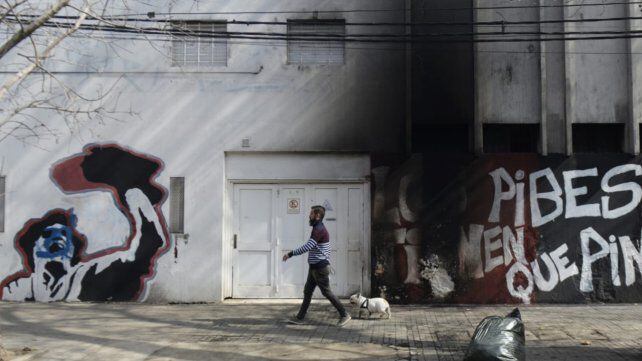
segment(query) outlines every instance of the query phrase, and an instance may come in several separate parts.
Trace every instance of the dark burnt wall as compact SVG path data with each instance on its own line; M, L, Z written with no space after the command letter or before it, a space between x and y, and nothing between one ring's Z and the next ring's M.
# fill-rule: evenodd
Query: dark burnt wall
M472 31L472 25L436 25L430 23L470 23L472 19L471 0L435 0L425 1L414 0L412 4L412 22L418 24L412 28L413 34L465 34L447 39L461 40L461 42L427 42L421 41L413 43L412 60L412 147L414 152L461 152L469 149L470 137L465 135L470 133L474 116L474 81L473 46L469 35Z
M545 157L534 154L488 155L474 159L469 156L415 156L394 166L375 163L373 171L373 295L383 295L393 302L448 303L642 302L642 249L640 243L642 228L642 159L620 154L599 154Z

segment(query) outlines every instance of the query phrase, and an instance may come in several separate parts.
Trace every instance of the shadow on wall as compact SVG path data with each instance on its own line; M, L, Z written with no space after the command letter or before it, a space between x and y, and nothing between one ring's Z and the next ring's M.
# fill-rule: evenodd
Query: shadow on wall
M640 221L642 214L642 166L639 158L615 154L541 157L535 154L512 154L508 155L489 155L475 159L444 155L435 160L414 156L395 167L385 165L373 167L373 292L397 303L517 303L550 302L575 303L598 301L603 302L642 302L642 225Z
M15 237L14 246L22 260L23 270L5 278L0 284L0 299L7 301L131 301L144 299L146 283L154 276L156 260L169 248L169 238L165 220L161 207L166 198L167 191L154 181L163 168L162 160L113 144L95 144L86 146L83 152L59 161L52 166L50 174L52 180L62 192L68 195L100 191L110 193L115 205L114 214L104 214L104 218L126 216L130 229L129 235L121 246L107 248L91 254L86 254L89 239L77 229L77 218L72 209L53 209L42 217L29 220Z

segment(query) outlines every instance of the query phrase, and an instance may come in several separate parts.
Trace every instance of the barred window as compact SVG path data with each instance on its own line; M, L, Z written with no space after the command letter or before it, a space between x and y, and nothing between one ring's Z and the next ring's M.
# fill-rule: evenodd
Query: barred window
M342 38L345 34L345 20L288 20L287 32L288 36L287 48L288 52L288 64L344 64L345 60L345 43ZM320 40L314 40L315 37Z
M228 43L226 38L217 37L215 33L225 33L227 30L227 24L223 22L176 22L172 24L172 31L171 54L172 66L226 66L228 55Z

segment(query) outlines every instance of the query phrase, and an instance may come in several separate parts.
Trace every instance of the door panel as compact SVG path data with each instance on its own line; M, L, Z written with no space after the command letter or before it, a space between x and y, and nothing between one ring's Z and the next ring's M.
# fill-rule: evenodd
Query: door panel
M361 291L362 274L364 271L364 256L361 252L361 248L363 243L364 225L364 212L363 187L353 187L351 186L347 188L347 220L346 224L347 240L347 280L345 294L350 295Z
M269 185L236 185L234 192L234 231L236 236L233 275L233 297L248 298L270 297L273 293L274 283L274 211L273 207L274 187Z
M238 250L259 250L270 251L272 236L272 189L239 189L239 228L237 246Z
M277 209L277 217L279 217L278 240L281 256L302 245L309 238L309 231L307 226L308 218L308 207L306 207L306 196L307 192L305 186L280 186L279 191L279 197ZM287 262L280 262L280 270L278 273L278 293L277 297L284 298L297 298L302 296L303 289L307 275L307 255L290 258Z
M330 235L331 249L330 262L334 272L330 276L330 285L337 296L346 297L361 290L363 263L362 247L364 239L364 187L360 184L277 184L250 185L236 184L234 188L233 226L237 239L233 263L233 298L301 298L308 271L307 254L291 258L286 262L281 261L282 255L302 245L309 239L311 228L308 223L308 215L312 205L322 205L327 208L324 223ZM313 297L323 297L317 289Z
M348 249L352 251L359 250L363 235L364 228L363 225L363 192L362 188L347 188L348 196L348 203L347 226L347 233Z
M239 285L244 286L270 286L271 282L270 278L272 266L270 254L266 252L260 252L244 251L239 257Z

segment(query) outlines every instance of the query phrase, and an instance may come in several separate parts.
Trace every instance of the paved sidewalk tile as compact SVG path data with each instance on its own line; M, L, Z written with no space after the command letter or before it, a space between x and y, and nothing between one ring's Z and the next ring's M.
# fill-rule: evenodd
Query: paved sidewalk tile
M254 304L238 303L179 305L121 304L68 304L0 303L0 343L6 350L0 350L0 359L16 361L37 360L342 360L462 360L475 327L486 316L507 314L514 306L393 306L393 319L354 319L342 328L335 327L337 316L330 304L314 302L304 325L290 325L285 322L286 318L297 310L294 304ZM520 307L526 328L527 360L560 360L605 361L642 360L642 305L544 305Z

